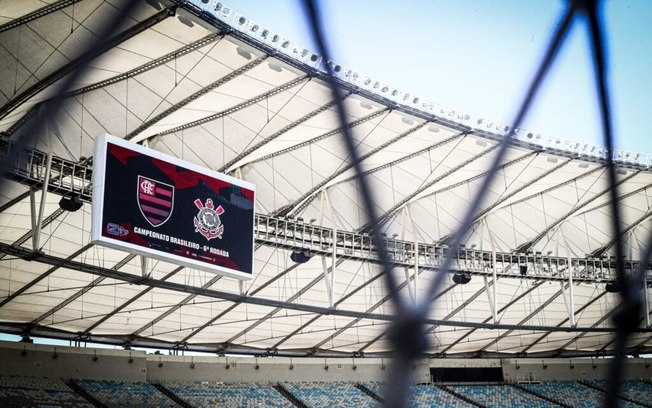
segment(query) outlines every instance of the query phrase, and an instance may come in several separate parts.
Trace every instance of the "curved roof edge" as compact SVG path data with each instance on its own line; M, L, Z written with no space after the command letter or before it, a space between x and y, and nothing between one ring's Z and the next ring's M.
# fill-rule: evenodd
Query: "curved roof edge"
M400 90L386 83L361 74L334 61L325 61L321 56L281 35L263 27L218 0L170 0L180 6L221 29L228 31L233 36L293 66L318 77L327 75L326 64L330 65L340 86L384 105L433 122L439 123L489 139L496 140L511 134L516 144L530 149L546 151L556 155L600 163L606 163L608 156L607 148L603 146L544 135L525 128L512 129L511 125L500 123L451 108ZM643 171L652 168L652 154L618 149L612 151L612 159L619 166Z

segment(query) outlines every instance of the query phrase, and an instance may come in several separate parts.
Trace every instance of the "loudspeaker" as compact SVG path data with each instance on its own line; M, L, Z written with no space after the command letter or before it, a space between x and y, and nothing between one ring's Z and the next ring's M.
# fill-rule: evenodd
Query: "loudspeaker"
M466 284L470 282L471 281L471 277L470 273L466 272L461 272L463 273L456 273L454 274L452 279L454 283L461 284Z
M527 274L527 265L519 265L519 270L521 275L524 276Z
M66 196L62 197L59 203L60 208L67 211L74 212L78 210L82 207L83 203L79 196L74 195L72 196Z
M312 256L309 251L304 249L305 250L297 251L293 251L290 256L290 258L293 262L300 263L304 263L308 262L311 258Z

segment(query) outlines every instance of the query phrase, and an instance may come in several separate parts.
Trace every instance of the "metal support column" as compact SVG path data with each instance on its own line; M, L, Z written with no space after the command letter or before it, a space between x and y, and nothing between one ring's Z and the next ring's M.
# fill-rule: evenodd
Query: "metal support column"
M644 293L645 307L646 327L650 328L652 326L650 320L650 312L649 297L648 284L647 275L646 271L643 271L644 278L644 284L643 289Z
M405 278L409 295L413 302L416 304L416 292L415 287L410 275L410 269L407 265L404 269ZM402 211L401 233L400 234L401 240L404 241L405 239L405 234L408 222L412 222L407 205ZM407 253L405 253L403 257L407 258ZM415 258L417 253L415 246ZM412 232L414 237L414 231L412 231ZM412 225L412 230L414 229ZM415 260L415 264L417 261Z
M492 288L492 300L490 297L490 301L492 312L494 325L499 323L497 312L497 260L495 242L491 231L488 224L487 218L483 218L483 230L486 228L489 238L491 246L492 256L492 273L494 285L493 283ZM485 279L485 286L487 286L486 276ZM488 290L488 286L487 289L487 293L489 293Z
M645 327L649 328L651 327L649 298L647 273L646 268L642 268L643 280L643 284L642 291L643 289L644 307L644 313ZM638 240L634 229L632 229L630 237L630 246L629 259L633 261L633 243L637 244L639 252L639 258L644 253L643 248L642 249Z
M332 265L329 273L329 269L326 264L326 259L324 255L322 255L323 278L326 285L327 293L330 307L334 307L334 275L337 264L337 229L333 209L328 195L327 190L323 190L321 196L320 211L319 222L323 227L324 213L324 204L328 205L329 211L329 218L332 224L332 250L331 254L332 260Z
M148 269L149 265L149 259L146 257L141 255L140 257L141 275L144 277L150 277L150 273Z
M574 309L574 299L573 276L573 272L571 256L571 251L570 246L566 238L561 225L560 224L559 232L563 239L564 245L566 249L567 261L568 280L569 288L569 300L567 304L568 308L570 326L575 327L576 325ZM564 300L566 298L564 292ZM562 285L562 291L563 289L563 283Z
M48 140L48 149L45 173L41 193L41 198L39 208L38 217L35 221L33 217L32 220L33 231L32 242L33 251L37 252L40 248L40 238L47 195L50 178L53 155L51 145L51 135L49 129L47 130ZM35 210L34 205L32 205L32 210ZM35 216L32 212L32 217Z

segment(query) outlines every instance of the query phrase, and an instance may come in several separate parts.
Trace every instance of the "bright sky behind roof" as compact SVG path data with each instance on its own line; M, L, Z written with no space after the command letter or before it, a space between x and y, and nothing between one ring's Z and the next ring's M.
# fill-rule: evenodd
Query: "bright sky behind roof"
M499 123L510 124L527 86L567 5L567 1L477 0L410 0L406 1L364 0L331 0L320 2L333 60L348 68L409 93L442 105ZM608 43L608 64L616 148L641 152L652 152L652 138L648 136L648 121L652 116L652 105L648 100L652 93L652 3L645 0L610 0L602 4ZM575 23L522 127L543 135L603 145L586 25L582 19ZM233 0L224 2L235 11L296 43L316 51L303 12L301 1L293 0L262 1L258 0Z

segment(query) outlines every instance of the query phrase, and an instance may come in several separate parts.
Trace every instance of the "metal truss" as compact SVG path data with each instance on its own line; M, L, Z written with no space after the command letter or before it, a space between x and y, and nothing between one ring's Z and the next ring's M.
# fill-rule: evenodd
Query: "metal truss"
M0 26L0 33L15 28L52 13L70 6L83 0L59 0L41 8L19 18L12 20L7 23Z
M309 140L291 146L249 161L249 163L255 163L270 159L287 153L336 135L340 133L345 129L351 129L357 126L384 114L388 114L390 112L389 108L384 108L361 118L355 120L335 129L320 135L314 137Z
M30 321L30 326L36 325L59 311L98 285L108 277L104 276L99 276L86 286L67 298L62 302L55 306L38 317L31 322ZM131 254L124 258L112 267L111 270L118 270L124 266L133 259L137 255Z
M297 119L283 128L250 147L246 149L221 167L218 171L223 172L230 173L234 171L236 167L241 168L249 162L242 163L242 160L260 148L281 136L290 130L309 120L330 109L335 105L335 101L330 101L316 109ZM347 94L345 98L349 96L351 94Z
M261 64L269 56L265 55L254 60L218 79L178 102L174 104L156 116L142 124L125 136L124 140L131 140L156 123L192 102L209 93L213 90L238 77L255 67Z
M153 287L147 287L142 291L120 305L114 308L111 312L106 314L83 331L82 334L84 336L88 336L92 331L111 318L119 313L131 304L136 301L149 292L155 288ZM163 281L165 281L179 272L185 268L183 267L177 267L172 271L167 274L160 279Z
M255 240L262 244L291 249L308 249L314 253L330 256L334 248L339 258L378 263L377 246L369 234L344 231L338 231L333 238L333 229L305 223L291 217L257 214L255 225ZM453 248L446 244L418 243L415 252L415 242L386 238L382 240L386 245L393 265L397 267L410 268L414 266L416 256L420 268L437 270L445 256L454 257L453 270L464 271L480 275L493 275L493 252L471 248ZM530 272L524 277L528 279L567 280L568 257L552 256L535 253L522 254L503 252L496 252L498 276L521 278L520 265L528 266ZM79 163L58 157L52 157L52 175L49 179L48 190L61 195L76 194L83 200L90 202L92 170L87 163ZM6 177L31 186L43 186L48 155L35 149L25 149L14 156L16 161L8 166ZM574 281L597 283L615 280L615 259L603 257L571 257L570 262ZM13 145L10 141L0 139L0 157L8 157ZM640 262L628 260L624 263L626 269L633 270L639 266ZM652 271L652 264L644 265L649 275Z
M310 79L310 76L303 76L290 81L262 94L233 106L223 111L184 124L144 138L143 140L166 135L185 130L207 123L220 118L228 116L249 106L253 105L274 95L278 94L287 90Z
M38 93L56 82L62 78L78 69L82 62L90 59L91 54L92 56L100 55L109 50L116 47L123 42L152 27L168 17L175 15L176 10L176 6L161 10L152 16L132 26L103 43L100 49L89 50L85 53L64 65L42 79L20 94L16 96L0 108L0 119L4 118L11 112L23 103Z
M195 51L215 41L222 39L227 34L223 33L213 33L182 47L163 56L150 61L124 73L116 75L110 78L70 91L63 93L61 96L65 98L80 95L126 80L165 64L170 61L187 54ZM31 108L13 124L6 132L8 136L12 135L30 119L37 113L39 108L45 102L40 102Z
M149 328L153 328L156 324L164 319L170 315L195 298L198 294L190 294L180 302L170 308L149 322L133 332L131 336L137 336ZM223 277L220 275L216 275L203 285L200 288L205 289L212 287L211 286Z
M549 225L535 237L529 241L520 245L517 249L520 252L526 252L534 245L540 241L548 233L565 221L575 213L602 196L610 192L610 187L608 187L590 197L581 203L576 203L570 211L560 217ZM614 185L617 186L639 174L641 172L634 172L634 173L624 178Z
M576 310L575 315L579 315L586 309L594 303L606 295L607 291L604 291L599 293L599 294L592 298L586 303ZM521 350L520 354L525 354L532 348L550 335L550 333L545 333L534 341L529 343L525 348ZM569 322L570 319L567 317L559 323L558 322L558 326L562 326Z
M361 318L389 322L394 320L395 316L388 314L364 312L303 304L290 301L282 301L265 298L261 298L217 290L198 287L156 279L148 276L142 276L89 264L42 253L35 253L30 249L0 242L0 249L14 256L25 260L63 267L73 270L98 276L104 276L115 280L137 285L143 285L160 289L199 295L205 297L250 304L273 308L292 310L304 312L353 318ZM613 333L613 328L607 327L562 327L538 325L502 324L488 324L484 323L425 318L425 324L469 328L475 328L509 330L576 332ZM652 328L637 328L635 332L646 333L652 333Z
M353 164L344 165L331 175L305 193L305 194L287 207L287 211L283 211L278 214L285 215L291 213L295 215L299 213L311 202L310 198L320 191L326 186L338 177L352 168ZM360 156L360 161L363 161L404 138L416 132L422 128L428 123L423 122L406 131L397 135L379 146Z
M417 196L425 191L425 190L458 171L462 168L497 149L499 145L493 145L492 147L488 148L460 163L439 176L419 186L419 188L404 198L384 213L380 215L376 221L379 227L383 225L400 209L414 200ZM372 226L369 222L360 228L359 231L363 231L367 232L371 230Z
M223 311L218 314L194 330L180 341L181 343L185 344L192 338L208 327L212 325L217 321L223 318L227 314L242 304L241 302L236 302L228 307ZM300 264L293 264L266 282L262 284L252 291L247 295L253 296L269 286L271 284L286 275L290 272L297 268Z
M543 281L537 281L526 290L514 298L510 300L510 302L505 305L498 310L496 314L501 314L505 312L508 308L512 306L539 287L545 282ZM471 329L462 336L453 342L440 352L446 354L449 350L453 348L458 344L477 330L478 329ZM491 315L482 322L486 323L490 322L494 318Z

